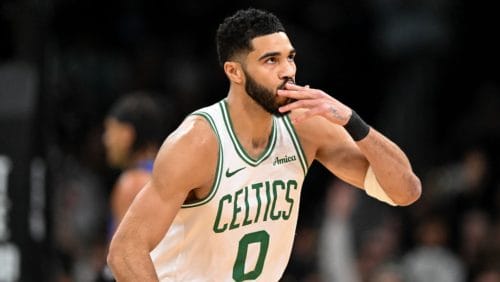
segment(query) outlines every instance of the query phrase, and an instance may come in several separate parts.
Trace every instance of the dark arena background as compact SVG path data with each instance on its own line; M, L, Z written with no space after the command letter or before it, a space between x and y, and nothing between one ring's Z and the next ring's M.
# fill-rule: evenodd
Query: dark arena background
M191 111L222 99L227 93L228 83L217 61L214 36L219 22L238 8L254 7L268 9L281 18L297 51L297 83L322 89L354 109L369 123L396 142L406 152L423 184L423 194L419 201L408 207L393 208L368 198L361 190L349 188L314 162L303 188L300 216L293 253L282 281L500 281L500 106L498 12L491 3L460 0L391 0L233 1L37 0L1 0L0 5L0 281L93 281L106 258L106 223L109 194L119 172L106 166L102 142L103 118L111 103L129 92L146 91L159 96L170 119L165 128L165 136Z

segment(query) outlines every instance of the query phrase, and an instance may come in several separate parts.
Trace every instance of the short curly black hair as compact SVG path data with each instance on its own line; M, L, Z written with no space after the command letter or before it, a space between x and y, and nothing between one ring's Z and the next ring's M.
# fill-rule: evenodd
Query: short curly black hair
M126 94L114 103L107 114L107 117L115 118L121 122L130 124L134 129L136 133L135 140L131 150L135 151L141 150L151 146L159 147L165 136L163 129L166 121L166 117L160 104L158 99L148 92L139 91Z
M247 51L248 52L252 50L251 40L256 37L270 34L278 32L285 32L285 28L277 17L273 14L266 11L253 8L249 8L244 10L238 10L235 14L224 19L224 21L219 25L216 36L216 40L219 63L222 67L225 62L234 58L234 56L243 51Z

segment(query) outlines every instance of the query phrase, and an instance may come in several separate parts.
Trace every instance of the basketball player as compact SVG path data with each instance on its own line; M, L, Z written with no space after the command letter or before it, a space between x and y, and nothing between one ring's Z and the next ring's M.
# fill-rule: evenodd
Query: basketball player
M421 192L420 180L413 172L409 161L399 147L367 124L350 108L321 90L294 84L296 69L294 60L296 52L279 20L271 13L253 8L240 11L224 20L217 30L217 45L220 62L230 83L227 97L220 102L194 112L166 139L156 158L152 178L133 202L113 238L108 256L108 261L118 281L279 281L288 262L294 238L302 183L313 160L319 161L334 174L345 181L364 190L373 197L392 205L408 205L416 201Z
M111 108L104 122L103 142L105 149L107 163L112 167L122 170L112 190L110 201L111 215L108 225L109 240L123 216L137 194L150 179L153 166L153 161L164 138L163 131L163 114L161 108L153 97L145 93L138 92L126 95L116 102ZM109 271L105 268L99 281L113 281Z

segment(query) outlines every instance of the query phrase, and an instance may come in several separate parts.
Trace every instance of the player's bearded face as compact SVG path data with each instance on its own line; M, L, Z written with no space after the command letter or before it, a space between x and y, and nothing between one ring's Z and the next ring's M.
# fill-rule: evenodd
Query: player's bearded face
M250 74L244 70L243 71L246 77L245 89L249 96L260 105L268 112L279 117L287 113L280 113L278 108L291 102L293 101L289 98L283 99L275 94L278 89L284 89L286 83L290 82L294 83L293 79L289 78L283 81L283 83L278 86L277 89L271 91L264 86L260 84L252 78Z

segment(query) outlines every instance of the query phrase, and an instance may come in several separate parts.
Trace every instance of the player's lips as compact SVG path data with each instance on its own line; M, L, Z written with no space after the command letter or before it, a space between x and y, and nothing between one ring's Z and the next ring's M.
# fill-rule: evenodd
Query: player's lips
M288 83L292 84L296 84L295 83L293 79L288 79L284 81L278 88L278 90L284 90L286 88L286 84Z

